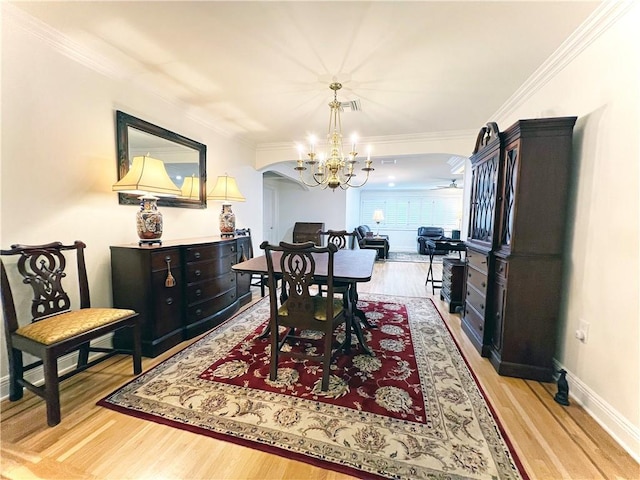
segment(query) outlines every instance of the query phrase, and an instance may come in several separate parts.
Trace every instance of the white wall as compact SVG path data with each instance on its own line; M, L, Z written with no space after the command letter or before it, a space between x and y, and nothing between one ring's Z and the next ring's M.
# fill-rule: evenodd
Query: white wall
M526 89L526 100L496 119L503 130L519 118L578 115L578 119L574 132L574 178L570 192L569 229L566 244L567 259L563 292L564 302L557 360L567 371L572 394L616 437L638 458L640 458L640 375L639 245L640 85L640 3L636 2L629 11L622 4L605 11L599 23L616 22L598 38L591 32L584 32L584 51L577 48L564 52L549 63L550 69L568 63L550 78L537 81ZM590 323L587 343L583 344L574 337L580 319Z
M138 207L119 205L117 195L110 190L117 179L116 156L115 111L121 110L205 144L208 148L207 169L210 182L225 172L237 178L238 184L247 201L233 205L239 227L250 226L256 238L262 238L262 176L253 167L255 151L191 119L188 111L135 86L129 79L104 76L60 53L60 46L32 34L15 17L2 13L2 112L0 244L4 249L15 243L38 244L56 241L71 243L78 238L87 244L86 256L93 306L111 306L110 245L136 242L135 213ZM206 209L163 208L165 240L218 235L219 204L213 203ZM7 375L4 331L2 337L2 377Z
M279 209L278 214L280 239L289 242L293 241L293 230L296 222L317 222L324 223L326 229L340 230L346 228L346 192L339 189L335 191L316 188L306 189L295 182L281 181L278 184L278 199Z

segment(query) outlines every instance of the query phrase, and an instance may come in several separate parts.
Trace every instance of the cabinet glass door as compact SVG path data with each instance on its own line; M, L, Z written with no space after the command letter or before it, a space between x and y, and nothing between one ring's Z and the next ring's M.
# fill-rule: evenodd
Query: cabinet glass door
M494 156L479 164L473 169L471 199L471 211L469 229L469 237L474 240L488 243L492 243L495 215L496 198L498 169L499 163L499 154L497 151Z

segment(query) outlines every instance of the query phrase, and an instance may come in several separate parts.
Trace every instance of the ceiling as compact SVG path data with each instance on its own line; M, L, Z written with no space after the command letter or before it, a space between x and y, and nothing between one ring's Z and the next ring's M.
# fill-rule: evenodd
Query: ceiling
M335 80L343 84L337 99L344 102L359 101L362 111L345 110L341 117L345 137L356 131L363 143L372 143L375 170L371 182L373 187L385 184L393 174L399 187L447 185L455 176L446 161L453 155L468 155L473 146L466 152L432 152L428 155L384 158L397 162L381 164L375 153L375 143L401 136L433 135L443 132L478 131L599 5L598 1L534 1L284 2L213 1L11 2L14 6L45 23L42 27L64 38L66 47L91 59L95 68L155 91L173 102L181 102L192 116L214 126L217 131L257 146L303 143L310 133L324 139L328 125L328 103L333 97L328 84Z

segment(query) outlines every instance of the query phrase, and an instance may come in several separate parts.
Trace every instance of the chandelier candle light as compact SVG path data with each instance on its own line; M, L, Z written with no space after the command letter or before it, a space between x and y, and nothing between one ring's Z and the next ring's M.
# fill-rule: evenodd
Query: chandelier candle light
M137 231L139 238L139 245L145 244L162 243L160 239L163 232L163 222L162 215L157 207L157 199L162 196L169 197L181 196L181 191L172 181L166 171L163 161L146 156L133 157L132 165L126 175L112 186L112 191L140 195L141 207L136 216Z
M370 148L362 171L366 172L366 176L363 182L357 185L353 183L355 165L357 164L356 137L352 135L351 142L351 151L345 156L343 149L340 114L341 104L337 99L337 91L343 87L339 82L332 82L329 87L334 93L334 99L330 104L330 115L326 151L319 154L315 152L315 137L310 138L311 147L308 154L309 160L303 161L302 157L303 146L298 146L299 157L295 168L299 173L300 179L305 186L313 187L320 186L324 189L328 187L335 191L338 187L344 190L350 187L360 188L367 182L370 172L374 170L370 156ZM309 168L311 176L309 180L305 180L303 172Z
M236 219L231 207L231 201L240 202L247 201L238 188L236 181L234 177L230 177L225 174L224 176L219 176L214 187L207 195L207 199L214 200L218 200L223 202L222 209L219 219L219 223L220 233L222 237L233 236L235 233Z

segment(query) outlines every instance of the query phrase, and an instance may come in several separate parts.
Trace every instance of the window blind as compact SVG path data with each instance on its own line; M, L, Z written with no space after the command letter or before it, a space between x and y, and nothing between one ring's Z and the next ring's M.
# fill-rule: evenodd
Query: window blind
M379 226L389 230L414 230L421 226L438 226L446 230L459 229L462 215L462 189L443 189L420 192L394 192L362 191L360 199L360 224L375 225L373 218L373 212L379 208L384 212L384 220Z

